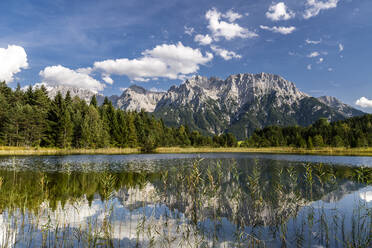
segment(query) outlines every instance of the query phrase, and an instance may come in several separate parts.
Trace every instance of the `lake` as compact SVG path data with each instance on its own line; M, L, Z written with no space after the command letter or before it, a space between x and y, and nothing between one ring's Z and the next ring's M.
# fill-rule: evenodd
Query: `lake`
M229 153L210 153L204 154L93 155L59 156L38 156L0 157L0 247L193 247L372 247L372 157L289 155Z

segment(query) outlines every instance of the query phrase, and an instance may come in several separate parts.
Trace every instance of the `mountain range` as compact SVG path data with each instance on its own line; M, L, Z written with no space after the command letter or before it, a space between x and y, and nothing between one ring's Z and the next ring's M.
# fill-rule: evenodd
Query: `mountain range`
M172 86L167 92L156 92L147 90L137 85L133 85L125 90L120 96L114 95L109 98L115 107L130 111L138 111L142 109L163 120L166 125L174 126L187 125L192 129L197 130L204 134L219 134L225 132L231 132L239 139L243 139L249 136L256 129L271 125L310 125L320 118L326 118L330 121L341 120L350 117L363 115L365 113L341 102L336 97L324 96L317 98L312 97L301 91L291 82L277 75L265 73L253 74L234 74L224 80L214 77L209 78L200 76L195 76L187 80L178 86ZM70 90L72 96L76 95L88 101L96 93L83 89L70 89L66 87L62 89L58 87L47 87L49 95L53 98L58 90L64 93ZM97 94L98 104L103 102L105 96Z

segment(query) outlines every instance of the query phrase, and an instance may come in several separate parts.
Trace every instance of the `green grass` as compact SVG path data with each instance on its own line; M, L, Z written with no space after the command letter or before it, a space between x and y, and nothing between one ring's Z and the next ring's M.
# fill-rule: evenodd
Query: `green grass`
M273 147L257 148L235 147L160 147L155 149L155 153L237 153L241 152L246 153L268 153L291 154L328 155L341 155L364 156L372 156L372 147L366 148L341 148L327 147L310 149L287 147ZM44 148L22 147L16 147L0 146L0 156L19 155L67 155L90 154L108 154L106 155L115 154L136 154L141 153L141 148L112 148L90 149L72 149Z

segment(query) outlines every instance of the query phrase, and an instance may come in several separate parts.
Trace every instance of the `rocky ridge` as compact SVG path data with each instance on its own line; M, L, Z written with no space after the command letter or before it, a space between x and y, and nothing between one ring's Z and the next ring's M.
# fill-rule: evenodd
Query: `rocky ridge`
M166 125L174 126L187 125L191 128L205 134L219 134L225 132L233 132L239 139L243 139L251 134L256 129L271 125L309 125L321 118L326 118L330 121L340 120L349 117L363 115L362 111L357 110L333 97L325 97L314 98L301 91L291 82L278 75L266 73L252 74L233 74L224 80L219 78L213 77L194 76L178 86L173 86L166 92L154 92L135 85L125 89L120 96L113 96L109 98L115 107L129 111L139 111L143 109L147 112L153 113L156 117L163 119ZM70 90L72 96L77 95L88 101L96 93L81 89L66 89L57 87L52 90L47 89L52 98L58 90L64 93ZM98 95L98 102L102 104L104 96Z

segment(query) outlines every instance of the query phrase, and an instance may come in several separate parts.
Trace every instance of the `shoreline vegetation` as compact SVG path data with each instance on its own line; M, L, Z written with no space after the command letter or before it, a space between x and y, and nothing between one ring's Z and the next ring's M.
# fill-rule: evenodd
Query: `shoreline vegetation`
M264 147L260 148L242 147L157 147L152 153L168 154L181 153L187 154L188 153L261 153L284 154L322 155L347 156L372 156L372 148L344 148L326 147L309 149L305 148L285 147ZM69 149L59 148L45 148L23 147L14 147L2 146L0 149L0 156L27 156L36 155L34 156L43 155L112 155L143 154L147 154L142 152L140 147L136 148L110 148L88 149L77 149L73 148Z

